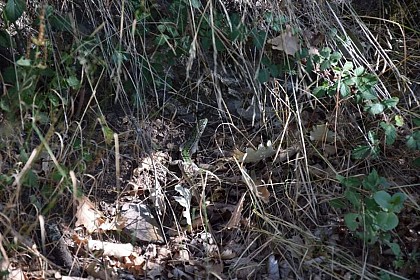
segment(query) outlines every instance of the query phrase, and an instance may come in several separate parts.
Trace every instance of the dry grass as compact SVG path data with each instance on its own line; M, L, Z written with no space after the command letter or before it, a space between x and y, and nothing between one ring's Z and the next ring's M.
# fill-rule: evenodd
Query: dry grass
M237 3L230 6L224 1L206 2L198 9L187 6L188 22L182 29L182 13L171 19L170 6L167 2L107 1L65 1L59 5L50 3L58 13L71 15L75 20L68 33L51 30L47 20L46 39L54 46L49 66L57 80L71 76L80 80L81 88L73 89L44 76L31 82L35 84L33 104L19 105L15 115L0 111L0 232L0 246L3 262L19 268L27 275L60 269L52 260L48 224L58 224L74 234L76 219L74 215L81 193L95 202L108 219L115 217L120 204L132 200L151 207L160 227L165 233L164 244L150 245L132 242L141 249L170 250L173 255L160 259L155 254L150 259L162 268L161 277L169 279L183 273L201 278L306 279L386 279L383 272L398 279L416 279L420 274L415 267L419 234L419 174L412 162L420 154L405 147L405 138L416 129L414 120L419 118L420 67L418 63L419 28L416 1L378 5L373 9L356 2L312 1ZM391 235L401 246L403 263L397 268L387 246L370 245L358 239L346 228L343 217L349 210L332 208L331 201L344 196L344 189L336 177L363 176L370 173L374 168L391 183L391 192L401 191L408 196L397 227ZM310 45L317 50L327 47L344 54L338 68L347 60L378 77L377 90L379 101L398 96L399 105L373 117L350 98L314 96L313 90L328 71L305 72L304 62L272 48L266 41L283 33L287 25L291 26L302 47ZM188 186L180 171L169 164L171 157L178 157L177 146L190 136L195 118L209 118L209 124L200 142L200 149L194 160L216 175L198 177L194 187L201 198L190 200L197 223L192 230L186 226L182 206L175 201L177 185ZM380 156L356 160L352 156L352 149L369 142L369 131L375 131L380 137ZM379 122L391 122L399 115L406 123L399 128L397 142L387 147ZM234 42L225 31L235 29L234 11L240 11L240 20L250 31L248 40ZM283 66L281 73L261 84L259 79L267 65L267 59L274 64ZM332 141L311 139L312 132L318 125L325 125L334 135ZM106 260L82 251L77 257L85 271L88 264ZM242 156L263 149L271 155L244 164ZM266 10L285 22L278 31L263 18ZM267 272L270 256L275 256L281 278ZM57 97L59 105L55 108L47 97L44 106L35 102L42 95ZM96 233L103 239L123 242L124 238L114 233ZM13 85L4 83L2 95L11 94ZM252 35L258 33L264 45L259 49ZM113 269L124 267L113 260L104 265ZM146 266L132 273L137 275L156 269ZM46 49L31 44L46 56ZM213 241L203 238L203 233L209 234ZM158 37L176 32L174 37ZM145 162L153 162L149 170L145 166ZM208 249L216 243L216 253Z

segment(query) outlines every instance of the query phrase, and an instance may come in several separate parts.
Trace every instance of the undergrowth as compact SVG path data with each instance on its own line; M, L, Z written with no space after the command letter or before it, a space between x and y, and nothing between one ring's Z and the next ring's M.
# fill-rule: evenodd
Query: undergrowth
M201 141L201 151L194 160L205 163L217 180L202 177L200 199L194 199L193 191L180 179L175 183L168 179L161 198L157 199L158 161L148 174L156 181L141 192L140 197L152 203L162 228L184 228L186 212L207 217L197 231L213 233L209 207L221 202L235 206L223 228L226 240L219 240L219 249L234 240L245 248L233 264L226 261L224 270L208 272L221 278L241 278L239 259L255 268L248 276L259 279L263 270L273 277L307 278L316 275L333 279L414 279L419 276L417 243L420 236L418 224L409 218L419 216L418 196L420 157L419 69L416 63L419 35L413 1L403 4L392 1L388 14L371 15L359 3L315 2L240 4L233 1L97 1L28 4L21 0L1 2L0 47L0 94L0 163L1 255L16 265L30 261L18 254L34 254L27 240L36 243L45 250L39 236L44 220L60 219L71 226L74 222L70 209L78 199L86 195L97 201L120 201L133 181L133 171L122 171L120 164L136 169L148 158L161 151L174 156L174 139L168 133L207 117L210 124ZM179 235L188 236L195 227L189 213L188 228ZM161 209L163 204L171 206L167 213ZM275 258L276 271L270 263ZM192 133L186 130L184 139Z

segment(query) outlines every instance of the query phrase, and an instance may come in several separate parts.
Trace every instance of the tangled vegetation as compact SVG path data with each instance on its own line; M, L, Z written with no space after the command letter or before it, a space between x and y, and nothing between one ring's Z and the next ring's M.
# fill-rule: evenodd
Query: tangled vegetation
M0 2L0 272L7 279L45 279L64 275L105 279L308 279L420 279L420 205L420 66L418 62L420 33L420 4L415 1L240 1L160 0L96 1L39 1L9 0Z

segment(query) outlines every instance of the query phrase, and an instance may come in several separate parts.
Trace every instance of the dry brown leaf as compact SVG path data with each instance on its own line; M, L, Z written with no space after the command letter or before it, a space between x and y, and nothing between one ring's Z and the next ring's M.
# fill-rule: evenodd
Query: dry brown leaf
M227 229L229 229L237 227L239 225L242 215L241 215L242 213L243 205L246 193L244 193L241 197L235 208L229 221L226 226Z
M333 131L329 130L328 125L324 123L324 124L317 125L313 127L312 131L310 133L310 139L311 141L325 143L325 142L330 143L334 142L335 138L335 134Z
M78 205L76 213L76 219L75 226L78 227L83 225L86 229L88 233L92 233L98 230L99 228L106 220L102 212L96 209L95 205L86 197L81 197L83 198L78 199Z
M299 42L298 37L292 34L292 29L290 25L287 25L285 30L278 36L272 39L269 39L267 42L272 45L272 48L275 49L284 51L287 55L291 55L294 56L295 54L299 49Z
M265 203L269 203L269 199L271 195L267 188L268 187L262 186L257 186L257 196L262 199L263 202Z

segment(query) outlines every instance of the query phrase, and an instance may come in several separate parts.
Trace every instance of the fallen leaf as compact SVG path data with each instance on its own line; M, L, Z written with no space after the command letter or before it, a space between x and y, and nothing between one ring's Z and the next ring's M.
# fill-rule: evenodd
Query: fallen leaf
M226 226L227 229L229 229L237 227L239 225L242 215L241 215L242 213L243 205L246 193L244 193L241 197L236 206L229 221Z
M291 55L294 56L295 54L299 49L299 42L298 37L292 34L292 29L290 25L287 25L285 30L278 36L272 39L269 39L267 42L272 45L272 49L280 50L284 51L287 55Z
M312 131L310 133L310 139L311 141L325 143L325 142L330 143L334 142L335 138L335 133L332 131L330 131L327 124L321 124L313 127Z
M76 219L75 226L78 227L83 225L86 229L88 233L92 233L98 230L99 228L106 220L102 212L96 209L94 204L86 197L81 197L83 198L78 199L78 204L76 214Z
M267 145L265 147L262 143L258 146L257 150L251 148L247 148L245 152L245 153L234 151L234 157L240 162L249 163L253 163L258 162L264 159L272 156L276 154L276 150L272 147L272 145L271 140L267 141Z

